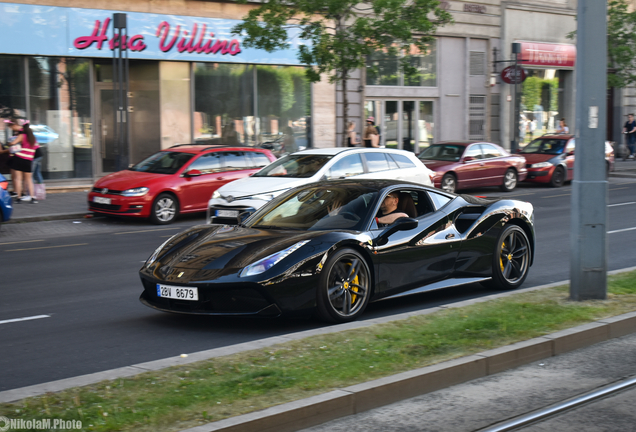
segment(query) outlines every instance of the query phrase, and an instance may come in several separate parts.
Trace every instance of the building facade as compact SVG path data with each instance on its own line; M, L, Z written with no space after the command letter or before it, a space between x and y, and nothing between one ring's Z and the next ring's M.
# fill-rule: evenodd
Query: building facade
M127 162L134 163L157 151L179 143L199 142L230 145L258 145L293 140L296 146L333 145L334 136L321 128L313 142L312 123L333 124L335 92L326 82L309 85L295 55L300 41L292 39L290 49L272 53L243 47L240 38L232 35L230 30L248 12L250 5L190 0L168 0L94 1L87 9L86 2L49 0L45 5L30 1L0 4L0 107L11 108L18 116L30 119L31 127L44 151L42 174L47 182L70 181L86 182L115 170L119 149L114 136L117 109L114 98L117 79L113 72L113 55L120 42L113 37L113 13L126 13L128 38L125 42L129 59L127 97L128 129ZM315 108L312 93L332 93L332 98L319 96ZM2 142L12 139L10 129L2 128Z
M427 53L416 53L412 64L420 71L419 76L405 76L398 66L398 59L379 54L369 57L367 69L353 76L349 86L350 115L360 133L366 117L372 116L381 130L381 140L384 145L416 151L434 141L465 140L483 140L497 142L510 149L512 127L519 127L519 140L527 142L531 137L554 130L562 117L574 128L574 68L576 57L575 42L567 36L576 29L576 0L541 1L537 0L515 1L488 0L474 1L448 1L440 2L453 16L455 23L439 28ZM512 122L513 85L504 83L501 74L505 68L513 64L512 43L520 43L522 48L519 58L528 76L525 82L517 86L520 108L519 118ZM340 105L336 116L343 116ZM339 121L338 134L342 133Z

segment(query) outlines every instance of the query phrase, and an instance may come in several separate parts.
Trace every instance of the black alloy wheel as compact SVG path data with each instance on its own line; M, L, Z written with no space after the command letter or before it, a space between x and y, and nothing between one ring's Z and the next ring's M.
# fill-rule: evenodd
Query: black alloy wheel
M317 292L317 314L321 320L334 323L342 323L355 320L362 314L368 303L371 292L371 277L368 265L358 252L352 249L345 248L337 251L328 259L322 271Z
M523 230L518 225L507 225L501 233L495 246L495 250L493 254L492 269L492 280L483 283L486 287L503 290L510 290L515 289L522 285L527 276L530 264L531 248L528 238Z
M172 223L177 217L179 210L179 206L176 197L168 193L161 193L155 200L152 205L150 217L151 222L159 225Z
M517 173L514 169L510 168L506 172L503 179L503 183L501 186L501 190L505 192L509 192L515 189L518 182L518 178Z
M558 166L554 171L553 175L550 182L550 185L555 188L560 187L565 183L566 177L566 173L564 168L560 166Z
M452 174L448 173L443 176L441 183L441 189L447 192L454 193L456 193L455 192L457 188L457 180L455 176Z

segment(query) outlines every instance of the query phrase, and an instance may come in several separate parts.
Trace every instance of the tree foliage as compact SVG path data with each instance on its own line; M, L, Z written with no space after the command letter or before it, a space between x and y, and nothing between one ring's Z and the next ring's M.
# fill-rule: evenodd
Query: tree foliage
M630 12L629 3L625 0L608 0L607 30L608 70L607 78L608 82L608 87L618 87L622 88L632 84L636 83L636 10ZM569 33L568 37L572 39L576 36L576 31Z
M242 22L233 28L232 32L237 35L244 34L243 45L265 50L269 52L290 47L291 31L297 32L294 36L307 43L299 46L298 57L300 63L307 66L306 75L311 82L318 82L322 74L329 74L330 81L343 84L345 114L343 121L347 122L346 81L354 70L366 67L366 57L377 51L392 52L404 51L408 53L413 45L426 52L428 42L438 27L452 21L450 14L441 8L439 0L263 0L262 4L250 10ZM408 68L408 60L403 63Z

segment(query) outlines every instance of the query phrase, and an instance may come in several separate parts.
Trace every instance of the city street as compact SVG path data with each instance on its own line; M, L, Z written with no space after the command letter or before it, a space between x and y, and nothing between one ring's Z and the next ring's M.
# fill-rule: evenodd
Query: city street
M174 315L157 312L140 304L138 299L142 287L136 272L154 249L171 235L203 221L203 216L183 218L173 225L156 226L140 221L126 221L103 218L55 221L3 225L0 234L0 261L2 265L2 297L0 301L0 342L4 354L0 359L0 391L192 352L200 351L318 327L324 325L313 320L213 318ZM511 193L505 194L494 188L467 192L476 195L503 196L529 201L534 204L537 239L536 260L523 287L530 287L569 279L570 184L558 189L523 184ZM634 220L636 180L611 177L609 191L609 270L633 266L633 245L636 240L636 224ZM363 319L423 309L492 293L477 284L446 290L379 302L370 305Z

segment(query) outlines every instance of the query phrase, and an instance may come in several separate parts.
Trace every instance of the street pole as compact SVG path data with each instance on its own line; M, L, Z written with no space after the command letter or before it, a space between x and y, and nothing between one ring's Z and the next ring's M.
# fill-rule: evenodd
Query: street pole
M521 76L519 73L518 64L519 53L521 52L521 43L512 43L512 53L514 57L513 89L512 108L512 118L511 143L510 145L511 153L515 154L518 149L519 116L518 90L517 86Z
M608 188L604 152L606 120L607 14L607 0L578 0L577 29L576 96L576 157L574 179L572 183L570 296L572 300L605 299L607 291L607 250Z

